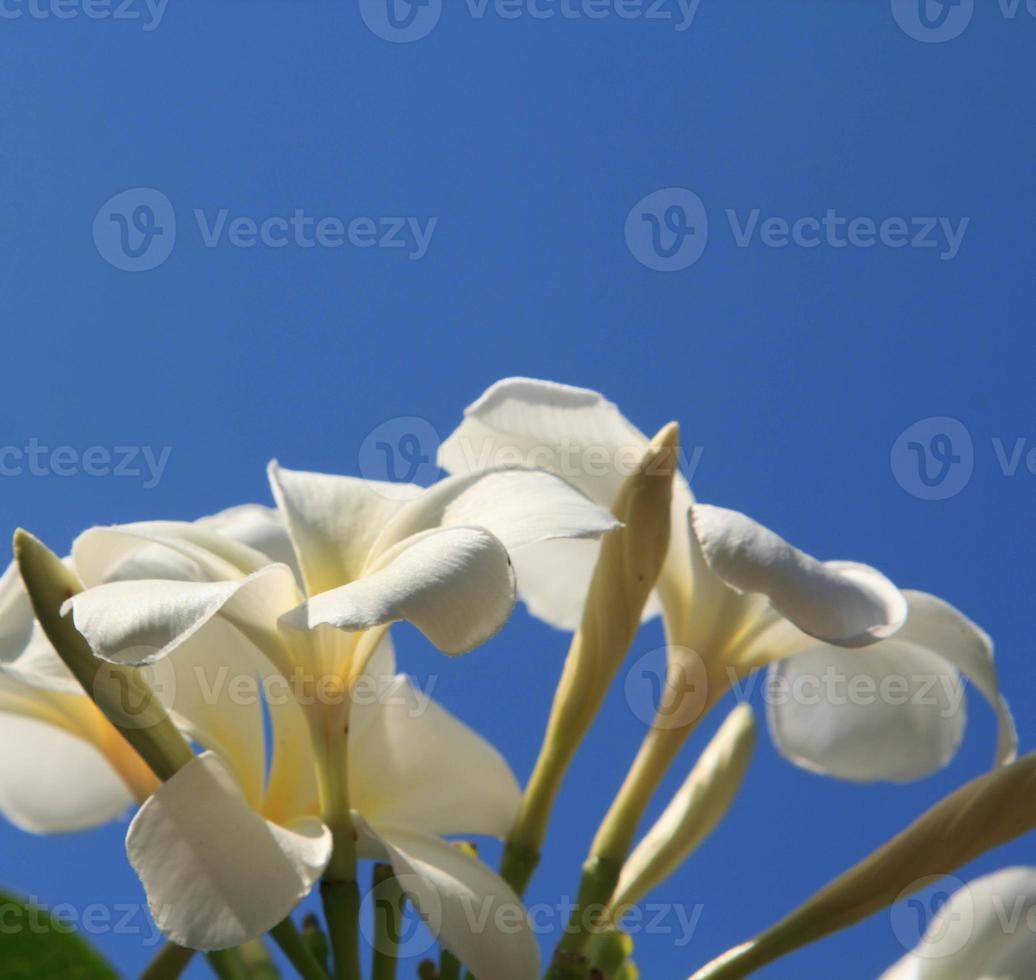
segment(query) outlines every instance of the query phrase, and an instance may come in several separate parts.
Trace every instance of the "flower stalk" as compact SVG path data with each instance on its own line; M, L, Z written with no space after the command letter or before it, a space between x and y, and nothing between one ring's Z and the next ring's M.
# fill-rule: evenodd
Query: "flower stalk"
M751 941L730 950L693 975L692 980L738 980L794 950L850 926L920 889L934 877L948 874L986 852L1036 828L1036 811L1031 802L1036 795L1036 752L1017 761L971 781L935 805L901 833L833 881L797 909Z
M372 879L372 889L374 898L375 936L371 980L396 980L398 964L399 940L401 936L404 894L396 880L391 865L377 864L374 868Z
M661 571L669 543L672 484L678 462L679 428L671 422L655 436L636 470L624 482L613 505L613 515L625 525L604 538L579 631L574 636L554 700L543 744L504 852L501 874L521 896L537 865L556 796L570 764L596 716L638 630L644 608Z
M357 881L357 857L356 834L349 802L347 759L350 699L344 696L332 699L327 710L307 712L315 758L318 789L322 816L332 835L333 843L332 856L325 870L320 889L332 951L335 980L361 980L359 930L360 899Z

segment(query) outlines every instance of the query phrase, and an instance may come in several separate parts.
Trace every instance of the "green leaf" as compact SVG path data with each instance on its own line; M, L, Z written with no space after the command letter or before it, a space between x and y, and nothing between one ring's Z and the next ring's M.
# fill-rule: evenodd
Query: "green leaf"
M64 980L117 980L118 975L92 947L76 934L72 926L50 915L41 907L0 892L0 980L38 980L52 977Z

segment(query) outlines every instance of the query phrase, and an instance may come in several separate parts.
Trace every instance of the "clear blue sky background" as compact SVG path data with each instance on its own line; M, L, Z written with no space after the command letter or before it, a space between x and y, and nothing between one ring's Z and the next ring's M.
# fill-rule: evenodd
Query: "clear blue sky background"
M139 20L0 18L0 278L4 339L0 444L173 447L162 481L149 490L136 478L10 476L0 479L3 535L24 524L61 549L86 525L155 517L189 518L246 500L268 501L263 466L275 454L288 466L357 473L362 439L387 418L421 416L444 436L488 382L519 373L600 388L646 430L677 417L688 445L704 447L694 486L700 498L749 512L817 555L872 562L901 584L946 596L995 635L1004 684L1016 711L1024 750L1034 748L1032 520L1036 475L1003 475L992 440L1036 446L1032 388L1036 187L1032 179L1036 22L1023 7L1013 21L985 0L960 38L926 45L899 29L885 0L704 0L687 32L664 20L475 17L453 0L430 35L409 45L386 42L366 27L355 2L171 1L154 31ZM637 951L645 978L676 978L770 922L992 759L991 713L975 698L964 748L947 772L908 787L859 787L807 775L779 759L764 734L745 789L724 827L653 899L704 906L691 946L644 936ZM458 662L438 658L412 629L398 630L401 664L424 680L437 674L436 696L501 746L522 778L529 773L567 640L520 612L489 648ZM34 839L0 826L0 882L50 903L140 902L141 891L122 854L123 825L63 839ZM618 691L578 760L531 901L572 893L588 840L644 730ZM310 216L439 218L427 255L412 261L404 248L206 247L192 212L267 219L300 209ZM970 218L960 254L944 261L938 249L738 246L724 211L767 217ZM643 196L669 186L697 192L709 216L708 245L697 264L669 274L640 265L623 240L626 215ZM960 419L974 442L974 475L960 493L942 501L918 500L893 478L889 451L906 426L933 415ZM133 274L113 267L94 246L93 218L112 195L141 186L162 191L176 209L176 247L158 268ZM872 977L903 952L887 913L764 971L767 978ZM1013 863L1036 863L1032 835L966 868L963 878ZM99 935L96 942L131 974L147 960L134 935ZM703 732L667 786L674 789L709 731ZM658 629L646 630L634 655L658 646Z

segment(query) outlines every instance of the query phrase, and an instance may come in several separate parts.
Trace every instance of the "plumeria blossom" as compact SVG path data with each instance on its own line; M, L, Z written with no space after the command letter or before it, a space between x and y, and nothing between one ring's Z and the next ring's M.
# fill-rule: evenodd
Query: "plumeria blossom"
M16 565L12 563L0 577L0 740L6 748L0 755L0 813L23 829L37 833L58 833L85 829L103 824L148 798L158 785L156 778L125 739L88 697L50 644L37 622ZM243 724L234 705L221 698L203 698L196 670L207 665L192 664L185 657L165 671L155 693L173 709L181 729L204 744L235 747L237 738L262 740L262 724ZM275 510L246 504L196 522L212 533L270 548L270 558L282 553L288 534ZM135 572L174 576L185 569L169 562L169 554L156 549L149 556L139 555ZM251 655L240 637L227 628L223 638L231 663ZM87 585L100 585L106 580L93 578L68 560ZM241 775L253 787L261 781L262 769ZM135 569L124 565L122 574L132 574Z
M360 857L387 861L439 940L480 975L525 980L538 974L539 954L532 931L507 919L508 928L497 933L495 910L521 908L516 895L485 865L442 839L443 835L504 835L517 807L521 792L508 766L494 748L435 703L422 696L404 675L395 675L391 646L384 641L369 666L364 697L356 699L351 711L347 769L354 824L359 831ZM254 798L234 775L262 764L260 743L239 746L254 759L235 759L209 752L196 758L157 790L135 816L126 839L130 860L144 883L156 921L168 939L191 948L216 949L237 945L268 930L287 915L320 878L332 854L332 833L319 817L318 789L302 711L295 699L282 698L270 703L275 742L294 781L271 779L264 792ZM472 921L485 922L485 931L476 935Z
M707 685L706 707L753 670L771 666L769 692L791 692L771 699L767 718L774 743L790 761L816 772L862 781L916 779L947 764L960 744L964 723L961 673L969 677L996 709L999 727L996 761L1002 763L1014 757L1016 739L1011 716L999 690L988 636L950 605L925 593L900 591L878 570L855 562L816 560L741 513L696 502L683 480L675 481L671 546L658 585L670 650L670 688L658 723L664 727L684 726L681 703L700 713L702 681ZM622 477L624 461L642 454L649 441L613 404L594 391L516 377L497 382L466 410L463 422L440 448L440 463L454 474L468 474L499 459L523 459L560 474L602 506L609 506ZM518 568L519 585L532 613L568 630L574 627L596 554L579 542L558 542L549 557L550 567ZM856 703L845 703L848 682L867 691ZM699 689L694 699L681 698L681 688Z
M518 899L488 869L415 832L504 834L518 804L518 787L486 775L446 733L425 729L413 745L413 765L388 731L383 746L363 745L354 710L357 685L365 675L385 679L384 670L364 674L390 623L407 619L447 654L461 654L491 637L506 621L516 600L512 558L562 538L595 538L618 526L614 518L555 475L529 470L499 470L446 480L428 489L284 470L272 463L269 478L293 545L292 564L273 562L260 551L195 525L166 522L93 529L76 539L72 559L102 585L85 590L67 603L76 626L100 658L125 664L224 662L223 631L235 631L262 653L275 673L291 684L292 735L277 735L270 784L264 795L238 776L255 770L255 753L224 751L190 765L158 790L130 830L130 855L149 891L159 924L179 943L207 948L234 944L279 922L322 872L331 854L309 811L321 814L334 831L346 806L361 837L413 884L413 902L436 928L434 906L441 909L440 939L474 971L486 976L527 977L536 972L535 946L521 938L466 946L458 931L463 903L494 898L518 908ZM387 783L387 816L361 798L379 768L361 769L369 758L381 759L380 769L406 765L407 778L423 795L419 826L392 809L405 794ZM205 843L196 859L165 860L175 845L172 835L196 812L199 793L213 800L207 818L188 824ZM261 905L250 911L245 901L259 886L254 856L261 843L283 874ZM195 876L186 871L215 861L224 854L210 897L177 898ZM153 561L165 554L178 575L127 579L118 572ZM472 773L485 796L480 803L445 778L445 768ZM301 807L295 802L315 768L317 801ZM236 823L253 828L247 846L235 846ZM310 747L309 768L293 753L300 740ZM224 915L215 912L216 895L234 896ZM479 823L479 813L490 810L495 821Z
M1014 867L983 876L960 888L939 908L918 945L881 976L881 980L1024 980L1032 976L1036 953L1036 867Z
M513 560L562 538L596 538L617 526L613 517L552 474L526 470L501 470L446 480L428 489L282 469L273 463L269 471L273 491L287 524L301 581L287 563L271 562L258 551L240 546L231 549L193 525L145 524L93 529L80 536L73 548L75 564L100 574L162 548L194 569L195 581L160 579L116 582L83 592L69 603L77 626L100 657L119 663L152 664L186 641L197 642L220 616L251 636L286 676L358 675L386 625L408 620L445 653L460 654L488 640L509 617L515 598Z

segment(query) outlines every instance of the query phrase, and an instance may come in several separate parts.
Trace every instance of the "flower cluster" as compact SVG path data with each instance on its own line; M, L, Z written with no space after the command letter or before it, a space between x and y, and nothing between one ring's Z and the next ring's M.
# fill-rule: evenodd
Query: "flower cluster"
M774 685L838 675L867 679L869 690L887 690L910 678L928 678L931 697L786 698L769 703L766 722L777 750L794 765L848 781L913 781L946 766L961 743L966 713L957 692L966 678L989 701L999 722L994 771L956 793L770 930L699 971L700 978L737 977L895 901L915 881L952 868L1036 824L1014 806L1036 779L1030 758L1015 761L1016 731L999 687L989 637L963 614L936 596L901 589L867 564L813 559L746 515L696 500L679 469L679 429L671 423L649 438L597 392L530 379L505 379L483 393L440 449L444 479L427 488L269 467L273 506L242 505L193 522L157 521L88 529L61 561L24 531L15 536L16 558L0 580L0 812L27 832L59 833L97 826L137 806L125 843L159 929L176 948L232 952L210 959L219 972L236 949L270 932L302 976L360 978L358 861L369 860L427 922L444 951L436 977L457 977L462 966L480 980L533 980L541 975L540 949L520 901L538 862L558 790L644 620L662 616L669 665L652 724L591 845L572 919L546 969L550 978L633 979L632 943L621 927L631 908L677 868L725 816L747 772L756 736L751 708L736 705L654 827L642 830L644 814L699 721L750 674L765 667ZM573 635L538 761L524 791L496 749L397 673L389 626L408 621L448 656L485 645L504 626L520 598L532 615ZM298 902L320 885L332 965L291 923ZM1023 962L990 928L968 949L968 962ZM454 839L475 835L506 841L499 874ZM393 936L375 943L373 976L395 976ZM976 823L967 841L947 842L946 821ZM915 976L909 956L888 976ZM1013 876L1028 895L1034 871Z

